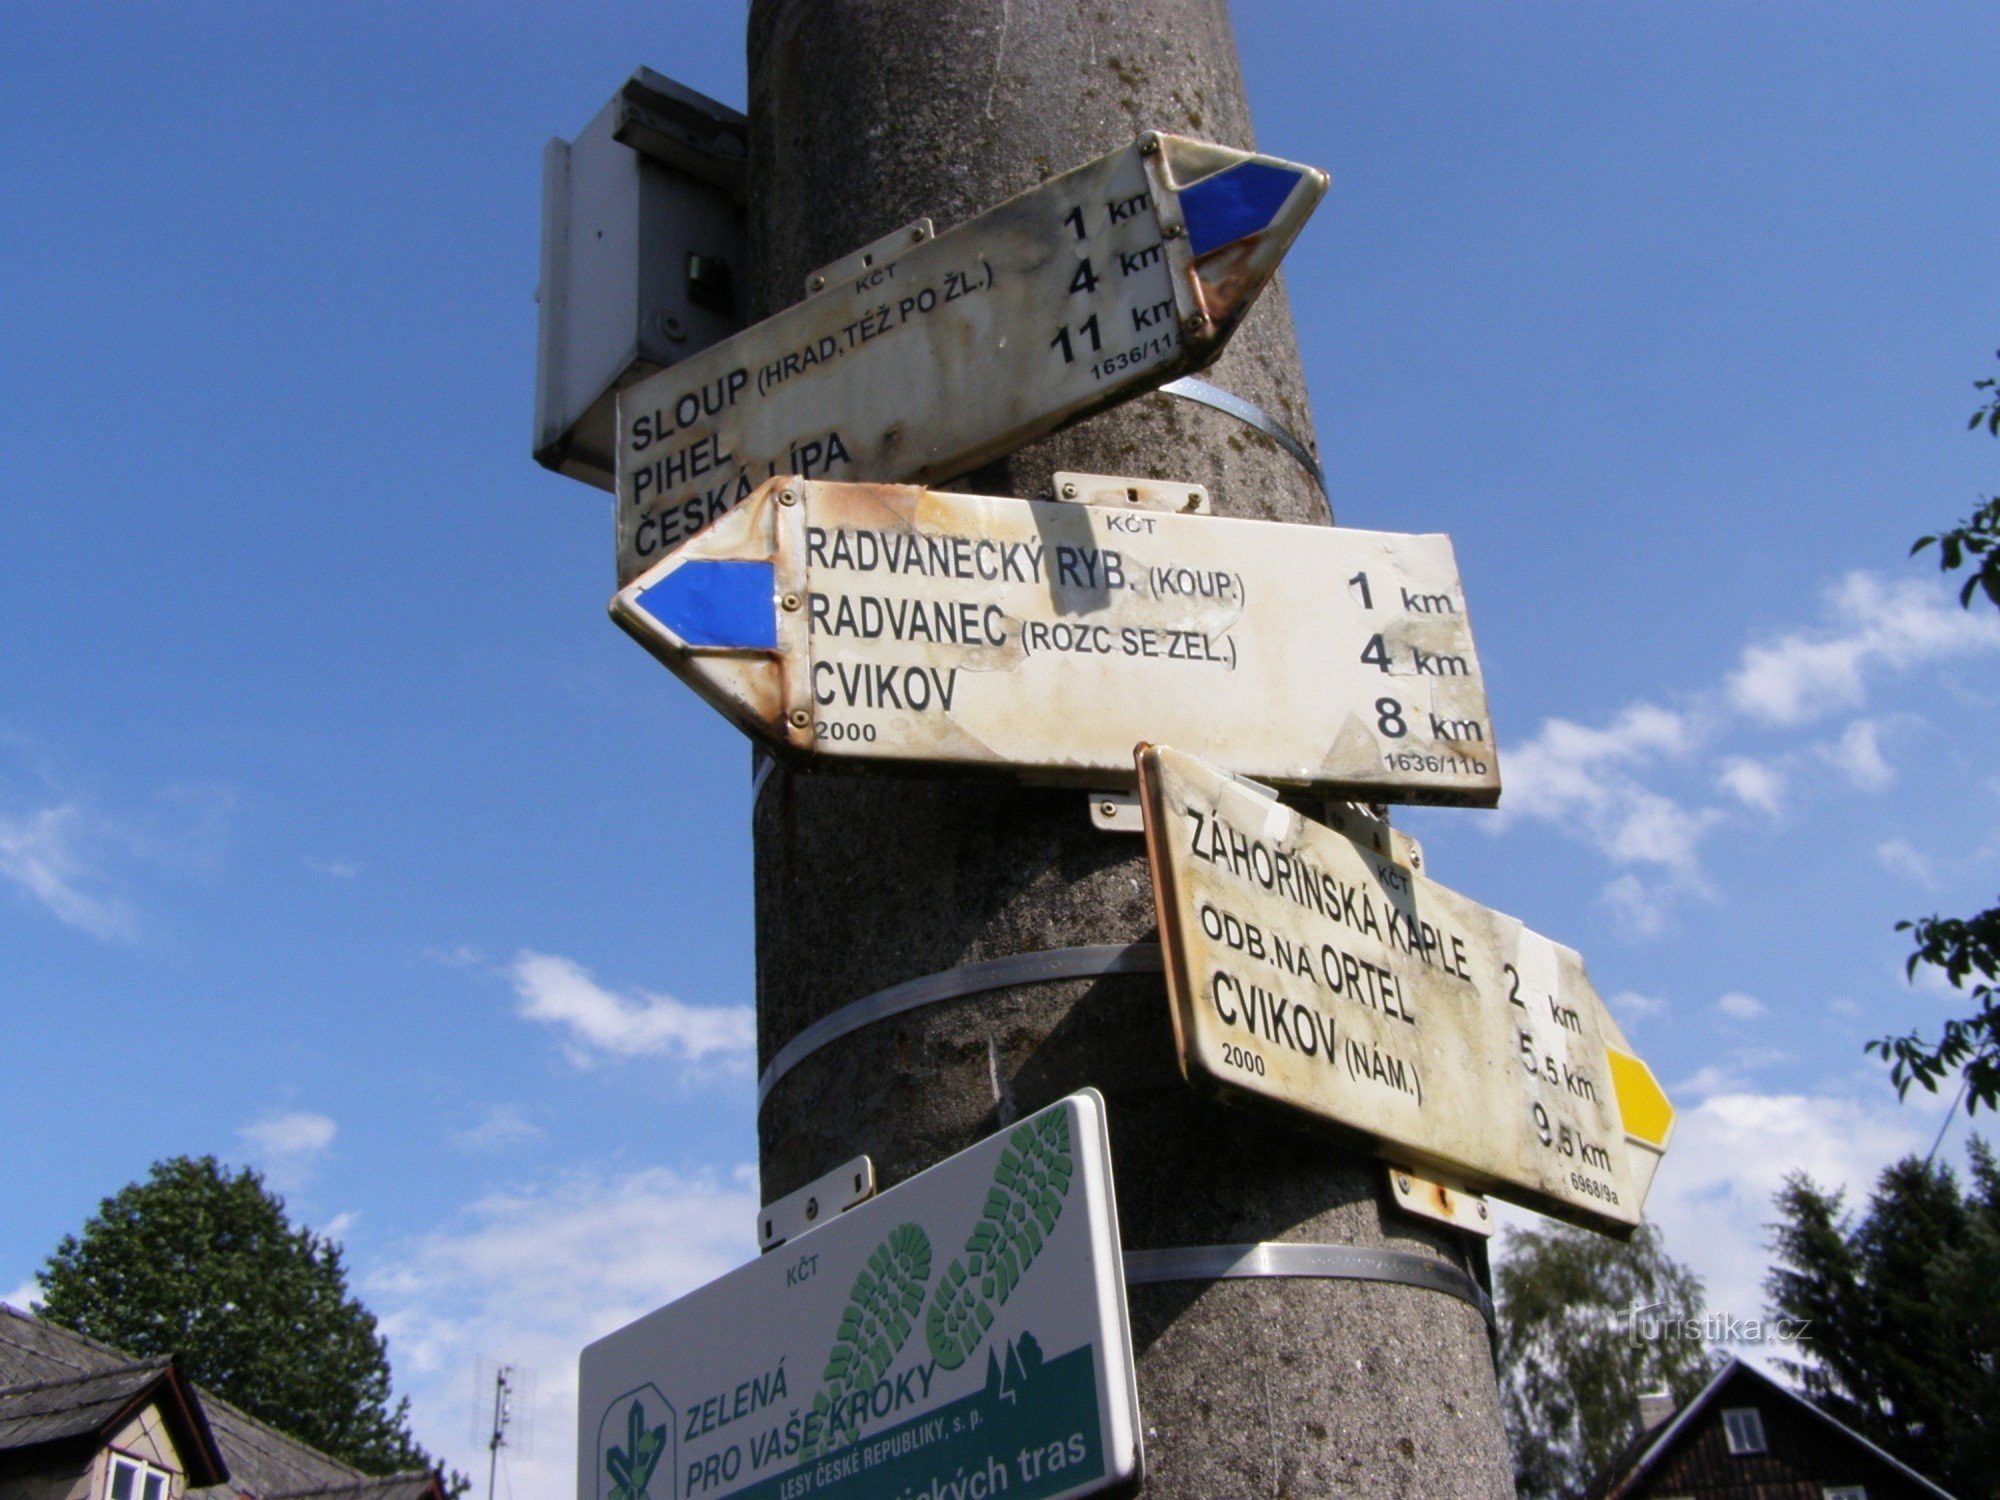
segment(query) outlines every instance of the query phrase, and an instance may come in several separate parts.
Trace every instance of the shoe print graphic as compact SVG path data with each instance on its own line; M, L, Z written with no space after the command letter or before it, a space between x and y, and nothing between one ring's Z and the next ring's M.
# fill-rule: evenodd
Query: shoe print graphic
M854 1423L843 1416L846 1403L858 1393L865 1398L889 1369L903 1347L921 1311L931 1273L932 1253L929 1237L918 1223L903 1223L890 1232L857 1275L821 1377L825 1387L814 1398L811 1410L818 1417L804 1450L808 1456L829 1450L854 1437Z
M1003 1306L1040 1251L1059 1218L1074 1170L1067 1110L1054 1109L1012 1131L997 1167L980 1221L965 1243L964 1252L940 1275L925 1315L925 1336L930 1353L942 1370L958 1369L977 1350L999 1307Z

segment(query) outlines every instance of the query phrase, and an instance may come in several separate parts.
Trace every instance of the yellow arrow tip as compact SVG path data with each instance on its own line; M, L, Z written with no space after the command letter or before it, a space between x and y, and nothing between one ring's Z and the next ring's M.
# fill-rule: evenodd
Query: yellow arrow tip
M1648 1065L1637 1057L1607 1048L1611 1077L1626 1132L1629 1137L1658 1151L1664 1151L1674 1123L1675 1111Z

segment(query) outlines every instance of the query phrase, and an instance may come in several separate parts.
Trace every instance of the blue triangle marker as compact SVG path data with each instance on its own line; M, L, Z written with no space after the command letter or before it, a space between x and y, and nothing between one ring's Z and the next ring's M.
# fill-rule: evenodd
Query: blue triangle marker
M1181 190L1179 198L1185 219L1192 256L1198 257L1268 227L1290 195L1303 173L1257 161L1245 161Z
M695 559L684 563L635 597L636 605L692 648L777 649L774 565L767 561Z

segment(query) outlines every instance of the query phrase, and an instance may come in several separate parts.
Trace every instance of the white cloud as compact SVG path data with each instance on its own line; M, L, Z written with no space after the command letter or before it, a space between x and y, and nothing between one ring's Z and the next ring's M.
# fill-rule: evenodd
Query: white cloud
M1780 816L1787 778L1782 771L1766 763L1742 756L1731 756L1722 761L1717 777L1719 784L1745 806L1773 817Z
M317 1232L323 1237L338 1243L344 1243L348 1235L361 1218L360 1211L345 1211L338 1214Z
M342 880L351 880L357 877L360 872L360 866L353 862L339 859L325 860L308 857L302 861L308 870Z
M1719 997L1714 1008L1723 1015L1733 1020L1748 1022L1758 1019L1767 1014L1767 1008L1763 1002L1748 994L1739 992L1729 992Z
M330 1149L337 1135L337 1124L327 1116L306 1111L270 1112L238 1129L238 1137L276 1188L290 1192L310 1180L321 1158Z
M0 1303L4 1303L24 1312L29 1311L32 1304L40 1298L42 1294L38 1279L31 1277L9 1292L0 1293Z
M1646 1020L1665 1013L1669 1008L1669 1001L1628 990L1609 995L1606 1002L1621 1020L1630 1021Z
M398 1389L412 1397L413 1427L420 1441L463 1471L484 1474L485 1450L468 1441L476 1363L482 1355L524 1367L535 1377L534 1450L509 1458L513 1494L562 1495L573 1492L577 1362L583 1345L706 1283L754 1256L758 1198L747 1168L727 1182L652 1169L617 1177L581 1175L538 1187L493 1194L374 1267L361 1280L360 1289L388 1337Z
M43 809L21 817L0 817L0 878L6 879L65 923L101 939L128 942L137 939L137 917L123 901L91 890L102 878L82 851L88 832L79 808L68 805Z
M599 1055L630 1057L665 1055L695 1064L712 1059L721 1064L746 1066L755 1053L755 1011L749 1006L694 1007L668 995L645 993L623 997L599 986L589 972L567 958L524 951L517 956L509 972L520 1001L516 1011L525 1018L557 1025L568 1030L570 1057L582 1067Z
M1631 936L1645 938L1658 936L1665 930L1667 914L1675 899L1675 889L1671 882L1649 882L1634 874L1628 873L1610 880L1600 893L1599 900L1612 914L1619 927Z
M1722 1094L1751 1092L1753 1077L1764 1068L1791 1060L1789 1054L1778 1048L1742 1045L1717 1054L1692 1074L1676 1083L1670 1091L1675 1098L1704 1099Z
M1934 890L1938 888L1938 882L1929 860L1904 838L1896 837L1881 843L1876 850L1877 859L1888 871L1925 888Z
M518 1107L510 1104L500 1104L487 1107L478 1123L454 1133L454 1141L460 1148L471 1151L490 1151L544 1139L547 1133L542 1127L527 1119Z
M1627 771L1665 757L1686 755L1699 737L1699 729L1683 715L1643 702L1628 706L1608 728L1599 730L1562 719L1547 720L1536 738L1509 751L1503 817L1524 816L1559 819L1581 814L1597 826L1615 829L1632 787Z
M1797 725L1836 710L1858 706L1865 698L1868 673L1881 668L1902 669L1929 661L2000 649L2000 619L1986 612L1965 612L1934 582L1912 580L1886 581L1870 573L1854 572L1828 590L1824 610L1829 621L1820 628L1788 632L1769 643L1747 647L1726 686L1730 704L1752 719L1769 725Z
M1863 718L1852 722L1834 744L1820 747L1820 754L1845 774L1855 788L1865 791L1880 791L1894 779L1894 772L1882 754L1880 739L1882 727L1879 720Z
M1850 997L1837 997L1827 1003L1827 1010L1831 1013L1846 1019L1860 1019L1865 1013L1863 1007Z
M1708 892L1697 857L1700 840L1723 815L1718 809L1690 808L1641 782L1638 774L1662 760L1682 760L1707 736L1707 727L1692 717L1643 702L1626 707L1607 730L1594 729L1564 720L1548 720L1535 738L1507 753L1505 771L1507 788L1499 815L1485 825L1497 833L1522 816L1550 822L1585 840L1614 865L1638 865L1657 872L1650 880L1631 872L1610 882L1600 897L1622 924L1637 935L1652 936L1663 929L1668 908L1683 894Z
M1499 814L1483 825L1496 834L1523 819L1541 820L1594 849L1612 869L1598 900L1630 935L1645 937L1663 933L1676 906L1689 899L1719 899L1703 866L1703 846L1717 830L1752 813L1776 820L1809 791L1824 790L1829 766L1851 787L1875 792L1891 783L1895 774L1883 751L1887 717L1855 717L1832 742L1760 745L1752 755L1730 742L1755 733L1799 728L1836 710L1860 707L1876 677L1955 657L2000 652L2000 616L1959 610L1949 590L1930 580L1891 580L1856 571L1827 590L1823 624L1748 646L1725 681L1686 693L1678 709L1643 700L1625 706L1603 728L1549 718L1534 737L1503 752L1506 787ZM1697 755L1714 756L1698 768Z
M1926 963L1917 965L1913 971L1899 966L1898 975L1907 990L1918 994L1955 1000L1963 994L1963 987L1953 983L1944 967Z

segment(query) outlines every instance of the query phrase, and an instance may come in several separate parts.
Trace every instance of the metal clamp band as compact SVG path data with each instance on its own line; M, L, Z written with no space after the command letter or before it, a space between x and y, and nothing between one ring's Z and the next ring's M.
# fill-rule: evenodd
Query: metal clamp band
M934 1003L991 990L1041 982L1095 977L1109 974L1162 972L1164 958L1157 942L1066 947L990 959L927 975L881 990L830 1013L800 1031L777 1052L758 1079L759 1106L782 1076L823 1046L875 1022Z
M1268 1242L1261 1243L1126 1251L1123 1257L1127 1284L1141 1284L1263 1277L1349 1279L1396 1283L1439 1292L1460 1299L1477 1309L1490 1327L1496 1326L1492 1301L1475 1279L1454 1265L1405 1251L1316 1243Z
M1288 452L1306 471L1323 495L1327 495L1324 474L1320 464L1295 434L1270 414L1243 398L1195 377L1183 377L1158 387L1163 393L1193 401L1237 418L1267 436ZM1330 521L1332 517L1332 500L1327 496Z

